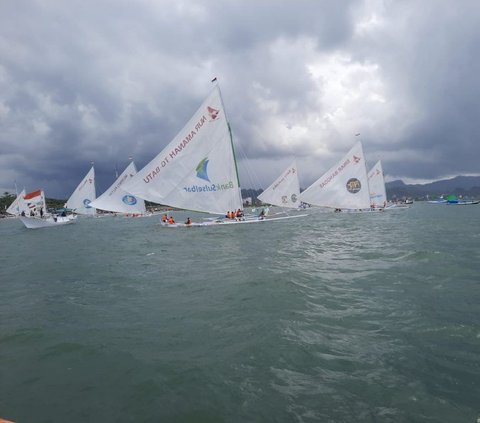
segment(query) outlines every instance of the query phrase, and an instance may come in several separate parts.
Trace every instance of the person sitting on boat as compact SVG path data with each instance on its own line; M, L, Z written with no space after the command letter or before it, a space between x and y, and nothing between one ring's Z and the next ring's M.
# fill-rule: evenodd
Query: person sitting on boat
M166 223L168 221L168 217L167 214L164 214L162 217L162 222Z
M25 216L25 212L24 209L21 213L21 216Z
M63 210L61 214L62 217L66 217L66 210Z
M32 209L30 212L30 216L33 217L35 216L34 212Z
M44 215L43 208L44 207L40 208L40 217L43 218L43 213Z
M241 209L238 209L236 213L236 217L239 218L243 217L243 211L242 213Z
M191 225L192 223L191 219L189 216L185 222L186 225Z
M266 214L264 209L263 208L259 215L259 217L258 215L259 219L263 220L264 219Z
M168 220L168 224L175 224L175 222L173 216L171 216Z

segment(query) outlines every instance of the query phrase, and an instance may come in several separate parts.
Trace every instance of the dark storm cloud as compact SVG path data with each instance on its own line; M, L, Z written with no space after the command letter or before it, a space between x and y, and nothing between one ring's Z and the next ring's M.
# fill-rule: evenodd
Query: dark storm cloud
M476 115L480 93L476 79L480 69L475 47L479 40L479 8L475 1L464 1L455 7L451 2L313 1L289 2L267 1L133 2L107 0L97 1L17 1L0 3L0 188L12 189L14 180L30 189L44 187L49 195L67 196L95 161L99 192L112 182L115 166L120 173L131 155L140 167L154 157L176 134L210 90L209 79L218 76L239 151L251 160L264 187L270 183L294 155L303 174L302 187L313 180L353 145L355 132L361 132L369 163L382 158L386 174L397 177L433 178L460 173L479 173L474 157L478 151L479 124ZM242 174L250 166L240 157Z
M381 27L371 33L374 37L360 38L353 43L355 53L362 60L370 60L379 64L389 91L389 98L398 104L396 110L408 109L410 113L401 113L388 121L391 131L390 136L385 132L385 140L377 139L379 153L386 152L389 156L387 172L398 177L430 179L465 173L479 173L480 167L475 158L479 152L480 123L477 117L480 106L480 87L478 83L480 64L478 53L480 34L478 23L480 16L480 3L473 1L464 1L454 4L448 1L408 2L389 2L384 10L384 21ZM378 138L371 132L372 139Z

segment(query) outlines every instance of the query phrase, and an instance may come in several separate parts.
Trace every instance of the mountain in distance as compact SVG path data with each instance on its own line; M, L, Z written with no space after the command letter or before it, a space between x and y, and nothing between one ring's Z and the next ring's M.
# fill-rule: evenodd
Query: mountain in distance
M480 198L480 176L458 176L451 179L440 180L424 184L405 184L401 179L386 183L387 198L392 199L413 198L421 200L422 199L438 197L441 195L447 195L454 194L458 196L476 198Z

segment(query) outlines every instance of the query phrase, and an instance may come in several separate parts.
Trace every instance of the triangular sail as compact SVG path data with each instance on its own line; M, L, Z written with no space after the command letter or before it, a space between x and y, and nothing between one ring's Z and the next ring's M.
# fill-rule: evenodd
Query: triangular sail
M264 203L287 208L298 208L300 201L299 202L300 189L297 168L296 161L293 162L275 181L258 196L258 199Z
M124 185L123 189L135 196L154 202L179 208L224 215L225 211L241 209L242 204L229 125L227 121L218 85L174 139L148 164Z
M126 192L123 188L124 184L137 173L135 165L132 161L124 171L108 189L100 196L95 200L90 203L90 206L98 209L120 213L133 214L145 214L146 210L144 200L136 197Z
M336 165L331 168L307 189L300 194L300 200L306 203L318 206L345 209L365 209L370 208L370 198L367 175L364 156L361 142L357 142L354 146Z
M26 193L24 188L21 192L7 209L6 211L9 215L10 214L18 216L19 215L23 212L27 213L27 208L24 199Z
M74 210L78 214L91 215L95 215L95 209L89 204L96 198L95 187L95 177L94 168L93 166L77 187L72 194L65 205L65 207Z
M387 203L387 199L385 186L384 175L380 159L373 167L368 174L369 187L370 195L370 202L372 207L377 208L385 207Z

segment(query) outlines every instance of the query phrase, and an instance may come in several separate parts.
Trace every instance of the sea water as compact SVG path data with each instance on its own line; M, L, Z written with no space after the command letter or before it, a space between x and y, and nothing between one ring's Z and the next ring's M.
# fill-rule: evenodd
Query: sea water
M480 206L452 206L415 203L411 209L361 214L311 213L304 218L256 224L172 229L159 226L159 216L143 218L79 218L76 224L56 228L28 230L16 219L0 221L0 417L20 422L474 422L480 417ZM187 218L187 213L174 213L177 221ZM198 222L202 215L188 215Z

